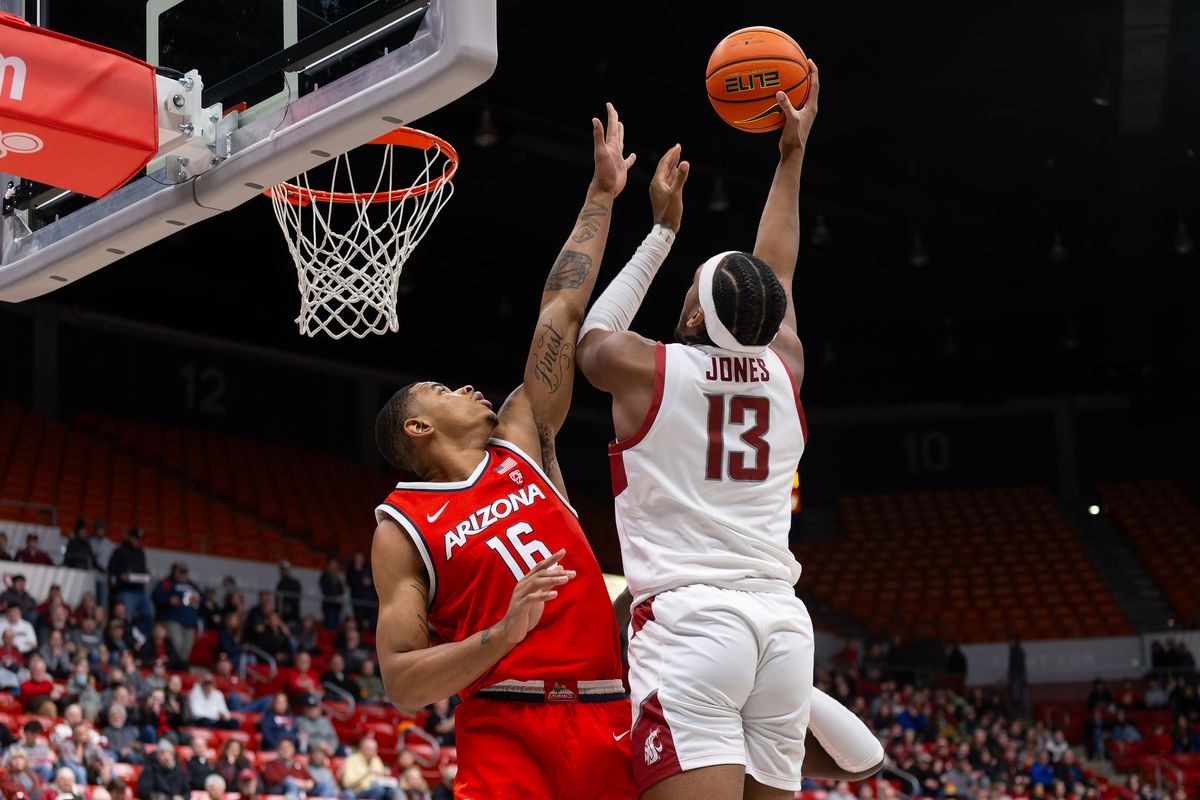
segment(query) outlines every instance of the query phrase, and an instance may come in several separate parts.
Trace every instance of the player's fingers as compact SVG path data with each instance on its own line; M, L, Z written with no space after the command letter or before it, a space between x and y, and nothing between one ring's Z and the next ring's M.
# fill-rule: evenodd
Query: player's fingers
M626 169L630 168L635 162L637 157L635 153L631 153L625 160L625 165Z
M555 599L558 595L557 591L551 590L539 592L530 596L530 599L536 602L545 602L549 600Z
M565 555L566 549L560 549L560 550L544 559L536 564L525 577L526 580L558 564Z
M680 191L686 182L690 169L690 164L686 161L682 161L676 171L671 187L671 192L676 192Z
M778 91L776 94L776 100L780 107L782 113L787 117L795 113L795 109L788 95L782 91Z
M598 118L593 118L592 121L594 144L596 148L602 148L605 143L605 133L602 124Z
M611 102L606 103L607 113L607 118L608 122L607 126L610 137L612 137L616 135L618 128L619 119L617 111Z
M815 62L810 58L808 62L809 68L809 76L810 84L808 97L805 105L816 111L820 87L819 70Z

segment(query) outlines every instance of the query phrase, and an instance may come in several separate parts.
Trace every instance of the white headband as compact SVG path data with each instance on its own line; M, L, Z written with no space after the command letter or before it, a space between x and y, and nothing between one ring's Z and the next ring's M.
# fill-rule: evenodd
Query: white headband
M713 281L718 266L724 258L739 251L725 251L710 258L702 265L699 278L699 302L704 314L705 327L709 337L715 345L723 349L741 353L756 354L768 349L766 345L747 345L740 343L720 319L717 312L713 292Z

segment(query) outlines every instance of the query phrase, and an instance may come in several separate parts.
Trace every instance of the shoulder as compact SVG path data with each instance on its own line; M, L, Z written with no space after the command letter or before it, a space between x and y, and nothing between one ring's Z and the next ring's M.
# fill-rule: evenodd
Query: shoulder
M804 375L804 349L801 341L793 329L785 325L780 330L770 347L786 366L798 390L802 383Z
M625 374L652 371L654 367L656 350L664 345L627 330L614 332L602 331L590 331L581 343L581 350L587 349L586 358L581 357L581 368L587 373L597 370L609 374Z

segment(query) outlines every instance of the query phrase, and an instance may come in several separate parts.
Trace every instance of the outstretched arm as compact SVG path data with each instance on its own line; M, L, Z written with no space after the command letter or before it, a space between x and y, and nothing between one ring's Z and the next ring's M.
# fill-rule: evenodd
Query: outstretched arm
M604 291L587 316L581 331L578 355L580 369L595 387L614 394L614 420L618 438L624 438L634 430L645 415L651 401L655 363L655 343L629 331L629 326L658 270L664 262L681 224L682 210L682 193L690 168L688 162L680 160L681 146L676 144L660 160L649 188L655 226L630 260Z
M573 388L576 339L594 284L609 232L612 203L625 186L627 170L634 163L635 155L623 156L624 131L615 108L609 103L607 128L593 118L595 172L571 233L555 261L543 289L539 315L527 360L523 383L502 407L496 436L513 441L539 462L560 490L564 489L554 454L554 439L567 415Z
M818 109L819 77L816 64L810 59L808 63L811 84L806 104L799 111L793 107L786 93L778 92L776 97L785 119L785 125L779 142L780 160L760 220L753 254L770 266L782 284L787 294L787 312L782 324L794 332L796 328L796 317L792 294L792 283L798 256L800 233L799 210L799 190L801 173L807 142Z

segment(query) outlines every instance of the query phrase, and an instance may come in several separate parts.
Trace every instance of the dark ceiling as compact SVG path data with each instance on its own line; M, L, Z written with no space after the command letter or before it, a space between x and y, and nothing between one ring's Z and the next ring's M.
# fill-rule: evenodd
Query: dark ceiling
M1129 83L1123 82L1122 3L1114 0L961 4L806 2L741 4L673 1L588 5L500 0L499 67L485 86L418 123L455 143L463 159L454 197L409 263L402 282L401 332L365 342L304 340L294 330L297 296L294 271L266 198L187 230L48 297L44 300L254 343L505 390L518 381L544 276L569 230L589 177L589 119L612 99L627 125L627 147L639 155L639 170L618 205L602 280L611 276L650 226L645 172L663 149L678 141L693 164L681 237L634 327L651 336L668 337L694 266L717 249L750 248L776 154L774 135L742 134L722 124L707 103L701 80L712 45L735 27L769 24L791 33L821 66L823 95L802 189L802 217L807 233L821 212L833 239L819 246L806 235L796 284L800 332L809 354L805 395L810 406L927 400L984 400L1065 392L1123 390L1148 380L1165 389L1188 384L1198 371L1200 258L1173 252L1179 219L1200 235L1200 168L1185 150L1200 147L1200 4L1176 0L1171 7L1164 111L1129 130L1120 121ZM482 148L473 139L483 108L490 108L500 141ZM717 175L730 196L730 209L716 213L707 207ZM909 263L915 233L928 250L928 264ZM1050 257L1056 229L1066 250L1065 261ZM602 407L601 397L585 391L580 401Z

